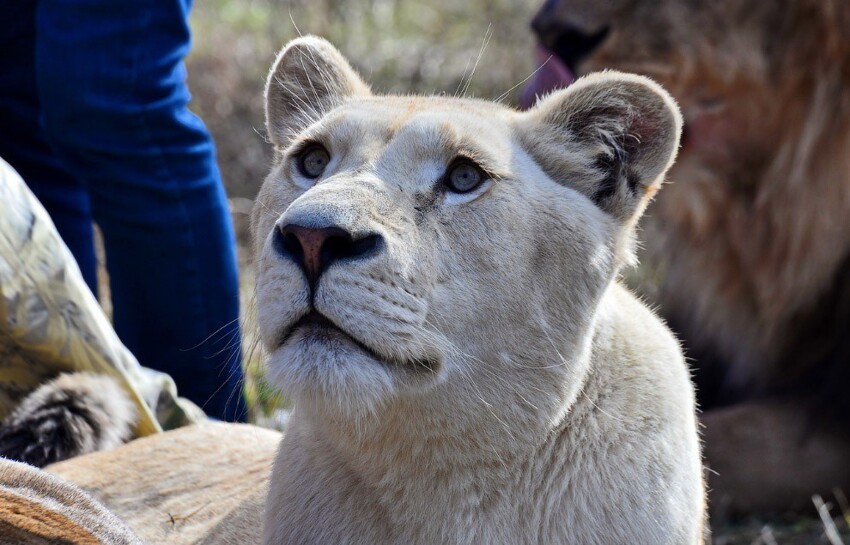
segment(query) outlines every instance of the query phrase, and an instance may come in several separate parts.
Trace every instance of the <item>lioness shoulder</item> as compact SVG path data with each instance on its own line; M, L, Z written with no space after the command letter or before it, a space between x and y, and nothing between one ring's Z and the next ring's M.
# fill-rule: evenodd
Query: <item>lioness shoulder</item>
M661 321L616 282L619 269L633 259L634 225L675 158L682 120L670 95L647 78L612 72L587 76L568 89L545 97L524 114L499 104L459 98L375 96L337 50L324 40L308 36L287 44L271 70L266 91L268 133L276 151L275 162L258 198L253 219L258 260L257 316L271 377L296 403L273 473L266 513L265 543L697 543L702 541L703 487L692 389L679 346Z

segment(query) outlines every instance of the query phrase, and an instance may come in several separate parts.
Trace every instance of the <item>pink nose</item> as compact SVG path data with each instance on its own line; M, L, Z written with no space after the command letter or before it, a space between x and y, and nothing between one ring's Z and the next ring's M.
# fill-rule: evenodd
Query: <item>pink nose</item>
M319 228L307 227L295 224L288 224L279 228L275 243L278 253L291 259L301 267L313 290L321 276L333 262L344 260L364 259L375 254L382 245L383 238L377 234L367 234L356 238L349 232L337 226Z

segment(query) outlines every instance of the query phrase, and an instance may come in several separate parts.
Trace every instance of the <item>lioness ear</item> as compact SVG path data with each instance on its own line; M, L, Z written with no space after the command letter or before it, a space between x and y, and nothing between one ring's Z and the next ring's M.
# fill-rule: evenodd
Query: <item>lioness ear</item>
M651 80L642 76L613 72L602 72L583 77L567 89L556 92L541 100L526 116L523 137L527 149L547 174L555 180L583 193L605 211L625 223L631 223L640 215L649 199L661 184L664 175L675 159L681 133L682 119L675 101L665 90Z
M269 137L275 145L284 145L296 134L348 98L355 96L370 96L370 90L338 50L324 39L312 35L291 40L279 54L268 76L265 92L266 108L266 124Z

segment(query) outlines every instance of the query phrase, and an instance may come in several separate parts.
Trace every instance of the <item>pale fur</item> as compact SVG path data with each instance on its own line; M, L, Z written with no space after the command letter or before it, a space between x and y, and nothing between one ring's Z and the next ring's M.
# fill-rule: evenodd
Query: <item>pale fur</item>
M596 74L546 98L527 114L486 102L439 97L376 97L329 43L313 37L293 41L280 55L266 87L269 136L277 148L275 163L255 206L258 324L268 355L269 377L297 402L273 471L266 513L265 544L338 543L635 543L668 544L701 543L703 535L704 494L692 388L678 343L660 320L615 281L620 267L631 259L633 225L674 159L682 121L670 95L646 78L616 73ZM310 308L309 286L298 266L274 248L279 229L291 223L316 227L338 225L356 236L378 232L385 246L372 258L334 263L322 276L314 294L314 307L369 350L341 338L317 340L299 331L285 335ZM472 157L494 177L471 194L444 193L436 182L459 152ZM293 155L305 141L321 141L331 154L327 175L314 185L296 172Z

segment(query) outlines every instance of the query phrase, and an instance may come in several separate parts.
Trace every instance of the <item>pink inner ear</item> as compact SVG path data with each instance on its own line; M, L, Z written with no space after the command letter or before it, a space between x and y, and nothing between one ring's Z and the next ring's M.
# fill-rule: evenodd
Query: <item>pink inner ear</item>
M658 124L648 117L642 116L636 116L632 119L628 130L628 134L637 138L641 141L639 142L627 139L626 144L626 148L644 143L645 140L653 138L657 135L659 128Z
M519 103L522 109L531 108L535 103L537 97L557 89L567 87L575 81L574 73L561 61L557 55L544 47L538 46L536 50L536 65L538 69L520 94Z

